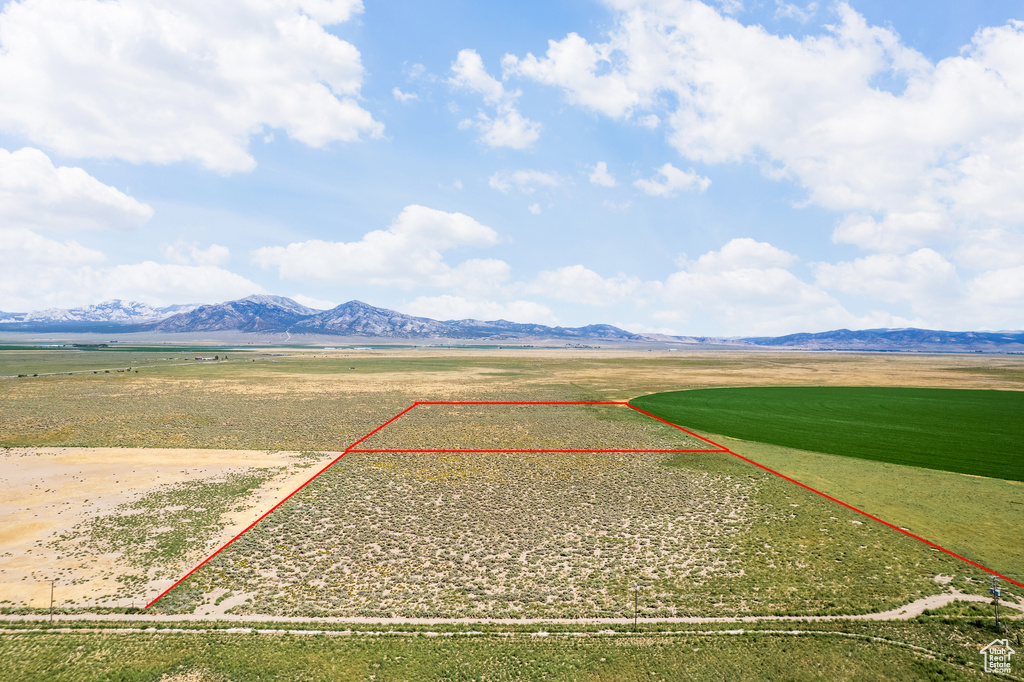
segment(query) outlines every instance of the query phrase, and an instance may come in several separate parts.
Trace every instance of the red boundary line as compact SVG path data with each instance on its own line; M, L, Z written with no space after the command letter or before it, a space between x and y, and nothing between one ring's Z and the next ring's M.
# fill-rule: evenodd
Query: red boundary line
M414 404L414 405L532 405L629 405L626 401L520 401L421 401Z
M276 504L247 527L232 538L203 561L150 602L144 607L147 609L203 566L261 521L314 480L348 453L351 448L385 427L415 407L415 403L386 422L361 438L320 470L295 490Z
M423 453L474 453L497 452L522 453L573 453L577 452L636 453L728 453L744 461L827 499L987 572L1023 588L1023 584L881 519L734 452L724 446L624 401L563 402L559 401L532 402L528 401L479 402L463 401L434 401L430 402L416 402L355 442L295 490L275 505L146 605L147 609L176 587L314 480L348 453L402 452ZM419 405L623 405L717 447L719 450L354 450L355 446L377 433Z
M860 509L846 503L807 485L773 470L750 459L736 453L723 446L719 446L726 452L740 459L816 494L884 525L976 567L1016 585L1024 588L1023 584L1000 574L995 571L955 553L943 547L896 526ZM629 407L648 416L690 433L690 431L630 404Z
M672 453L729 452L717 444L683 428L673 424L677 428L700 440L715 446L716 449L684 450L672 449L645 450L631 449L533 449L529 450L487 449L353 449L356 445L380 430L376 430L351 446L345 452L364 453L521 453L527 454L538 453ZM421 401L414 403L413 407L424 405L525 405L529 406L546 405L603 405L630 406L628 402L622 401L445 401ZM410 411L406 410L402 415Z
M482 449L476 450L463 450L449 449L443 450L423 449L415 450L411 449L389 450L358 449L345 451L352 453L522 453L526 454L535 453L658 453L725 453L730 452L724 449L714 450L703 449L699 450L637 450L633 449L623 450L608 449L604 450L597 449L565 450L542 449L536 450L516 450L500 449L486 450Z

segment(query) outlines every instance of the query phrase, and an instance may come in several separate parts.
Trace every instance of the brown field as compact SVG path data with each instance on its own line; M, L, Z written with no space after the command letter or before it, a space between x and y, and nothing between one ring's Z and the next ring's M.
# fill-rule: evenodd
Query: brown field
M954 587L971 590L959 562L767 474L757 473L727 454L587 453L351 453L182 585L159 611L307 617L548 618L624 618L632 612L630 585L638 582L644 590L641 616L657 617L854 613L885 609Z
M428 404L418 405L357 444L355 450L585 450L590 449L613 450L715 450L720 449L686 432L641 414L624 405L526 405Z

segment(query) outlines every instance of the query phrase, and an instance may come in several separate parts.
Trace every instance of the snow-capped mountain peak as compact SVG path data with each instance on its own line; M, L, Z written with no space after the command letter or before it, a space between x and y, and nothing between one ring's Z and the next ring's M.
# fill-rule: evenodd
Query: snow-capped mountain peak
M141 322L159 320L174 314L194 309L197 305L175 305L163 307L155 307L141 302L113 299L93 305L69 309L53 308L26 313L21 316L19 321L32 322Z

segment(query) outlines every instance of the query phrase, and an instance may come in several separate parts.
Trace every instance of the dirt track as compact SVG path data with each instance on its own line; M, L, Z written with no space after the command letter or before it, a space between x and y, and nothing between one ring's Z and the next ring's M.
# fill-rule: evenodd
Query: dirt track
M452 625L459 624L526 625L537 624L620 625L634 623L632 618L530 619L485 619L473 618L451 619L423 618L375 618L353 617L303 618L288 617L219 615L215 618L196 615L156 615L144 614L126 615L77 614L57 616L57 621L127 621L153 623L224 621L243 623L273 622L278 623L370 624L391 625ZM848 615L816 616L687 617L665 618L638 618L636 622L646 624L666 623L695 624L771 622L769 621L897 621L913 619L927 610L940 608L956 601L989 603L989 598L977 595L964 594L954 589L947 592L926 597L885 612ZM1024 605L1001 601L1001 606L1007 609L1002 617L1008 619L1024 619ZM48 615L0 616L0 621L49 621Z

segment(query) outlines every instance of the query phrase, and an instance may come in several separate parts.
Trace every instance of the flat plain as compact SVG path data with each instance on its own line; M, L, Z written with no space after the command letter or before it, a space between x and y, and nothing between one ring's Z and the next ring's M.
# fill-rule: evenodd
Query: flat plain
M152 608L174 617L264 619L291 616L354 621L390 618L606 618L626 621L636 611L645 618L848 614L883 611L950 588L981 595L987 587L986 573L725 453L531 453L415 453L419 449L688 449L696 440L625 408L595 407L491 411L465 406L415 410L365 441L363 449L392 452L351 452ZM163 467L160 481L109 484L101 504L80 507L74 516L55 515L72 490L51 481L78 483L73 465L8 484L33 498L19 506L0 556L22 576L3 587L9 611L49 604L49 578L57 578L57 608L98 609L151 599L231 535L352 444L417 401L621 401L660 391L719 386L891 386L1024 389L1024 360L1014 356L984 356L803 353L731 353L534 349L394 349L367 351L278 348L228 350L228 360L193 361L157 350L112 352L0 351L0 445L18 466L51 466L58 452L110 468L114 451ZM730 449L1013 577L1020 574L1022 499L1020 484L712 437ZM99 581L118 588L83 593L70 587ZM217 465L199 463L203 453L221 452ZM39 647L41 640L21 638L17 646ZM705 650L726 653L725 644L704 644ZM55 570L54 556L70 559ZM36 526L41 510L50 525Z
M815 496L769 474L754 472L727 454L643 454L516 454L352 453L180 586L154 609L216 612L214 602L227 592L236 598L227 614L318 617L495 618L626 618L633 613L632 584L641 586L642 617L816 615L882 610L953 587L971 591L973 570L965 572L959 561Z

